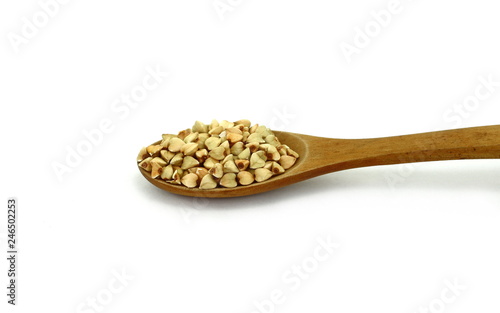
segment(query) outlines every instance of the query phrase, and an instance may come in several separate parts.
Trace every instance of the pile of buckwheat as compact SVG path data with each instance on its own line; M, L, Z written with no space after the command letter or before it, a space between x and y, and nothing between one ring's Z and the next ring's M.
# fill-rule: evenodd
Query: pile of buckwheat
M177 135L169 134L163 134L161 143L142 148L137 158L140 167L149 172L152 178L161 179L173 184L183 185L189 188L212 189L218 187L233 187L265 181L275 175L281 174L294 165L299 155L289 147L281 143L269 128L259 124L251 125L250 120L241 120L234 122L213 120L209 125L196 121L193 127L180 131Z

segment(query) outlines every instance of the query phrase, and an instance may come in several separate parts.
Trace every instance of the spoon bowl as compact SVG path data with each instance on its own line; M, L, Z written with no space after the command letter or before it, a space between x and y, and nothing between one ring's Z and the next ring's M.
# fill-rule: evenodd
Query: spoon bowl
M206 190L195 188L189 188L182 185L177 185L169 183L163 180L152 178L149 172L140 167L138 167L143 176L154 185L161 189L174 193L187 196L216 198L233 197L242 196L260 193L288 185L296 182L289 179L291 173L298 173L307 155L309 148L308 141L303 138L304 136L309 137L309 136L287 132L273 131L282 144L286 144L299 154L299 157L293 166L282 174L275 176L268 180L260 183L255 182L249 185L243 186L239 186L232 188L217 188ZM158 145L160 141L153 143Z
M292 167L281 174L262 182L255 182L249 185L230 188L220 187L206 190L168 183L162 180L152 178L149 172L139 167L140 172L151 183L161 189L177 194L195 197L219 198L245 196L265 192L292 184L321 175L342 170L361 167L418 162L466 159L495 159L500 158L500 125L494 125L406 135L379 138L359 139L341 139L320 137L281 131L273 131L281 143L285 144L297 152L300 156Z

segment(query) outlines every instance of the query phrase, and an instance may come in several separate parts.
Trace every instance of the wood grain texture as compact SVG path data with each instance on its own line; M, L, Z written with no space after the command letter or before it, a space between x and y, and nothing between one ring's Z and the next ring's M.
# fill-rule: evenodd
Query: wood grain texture
M282 174L263 182L231 188L219 188L208 190L204 190L171 184L159 179L153 179L148 172L139 167L139 169L146 179L156 186L167 191L186 196L216 198L245 196L264 192L285 186L328 173L354 168L383 165L432 161L467 159L500 159L500 125L494 125L441 131L389 137L364 139L342 139L328 138L285 132L274 131L279 140L299 153L300 157L294 166Z

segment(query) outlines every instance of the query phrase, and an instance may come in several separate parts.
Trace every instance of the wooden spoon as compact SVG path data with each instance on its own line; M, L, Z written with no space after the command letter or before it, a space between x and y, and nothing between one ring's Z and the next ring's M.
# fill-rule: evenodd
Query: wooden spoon
M494 125L423 133L390 137L363 139L335 139L278 131L273 131L282 143L288 145L300 155L294 166L283 173L263 182L231 188L218 187L214 189L204 190L171 184L159 179L151 178L150 173L139 167L144 177L156 186L167 191L185 196L218 198L244 196L265 192L328 173L354 168L381 165L431 161L466 159L493 159L500 158L500 125Z

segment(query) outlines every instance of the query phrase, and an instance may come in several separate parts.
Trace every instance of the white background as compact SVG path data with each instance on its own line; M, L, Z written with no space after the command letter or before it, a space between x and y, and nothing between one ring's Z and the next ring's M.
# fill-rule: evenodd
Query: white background
M3 1L0 5L0 82L2 154L1 199L14 196L19 200L18 307L6 305L6 208L1 215L1 312L257 312L260 303L264 312L416 312L433 307L429 312L490 312L499 311L500 273L500 164L498 160L450 161L357 169L327 175L268 193L242 198L198 201L164 192L149 184L136 169L135 158L141 147L159 139L161 134L191 127L195 119L209 122L212 118L234 120L243 118L282 130L336 138L380 137L463 127L500 124L500 87L496 86L486 98L473 103L481 79L500 81L499 5L492 1L449 1L401 0L382 28L370 12L387 11L390 1L226 1L232 10L219 14L211 1L70 1L51 8L54 14L45 21L39 1ZM59 181L52 165L65 164L68 151L85 141L83 132L98 128L101 120L112 121L112 130ZM123 103L112 104L141 86L150 68L170 73L130 111ZM319 240L330 240L341 245L323 261L313 260ZM348 60L341 49L342 42L352 46L367 26L371 35ZM306 265L309 277L288 281L291 267ZM22 32L36 16L40 27L26 37ZM272 292L283 292L278 304L269 305ZM448 286L455 282L466 288L453 295ZM122 284L114 277L124 270L127 280ZM87 303L97 298L94 308Z

